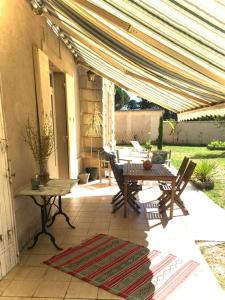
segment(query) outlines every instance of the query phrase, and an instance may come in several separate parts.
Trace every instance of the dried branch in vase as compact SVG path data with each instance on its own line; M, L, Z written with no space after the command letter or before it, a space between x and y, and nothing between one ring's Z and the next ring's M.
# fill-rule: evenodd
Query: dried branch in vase
M35 160L39 165L40 169L43 164L43 163L47 161L49 157L55 149L53 128L48 118L45 119L43 123L40 127L40 130L34 121L32 121L28 118L25 126L24 139L30 148Z

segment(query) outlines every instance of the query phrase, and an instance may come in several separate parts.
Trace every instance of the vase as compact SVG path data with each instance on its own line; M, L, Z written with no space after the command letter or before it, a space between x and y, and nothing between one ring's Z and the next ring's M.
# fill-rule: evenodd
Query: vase
M48 164L47 160L44 160L40 162L40 171L39 178L40 182L42 185L46 185L49 180L49 177Z
M78 175L79 181L79 183L84 184L88 183L89 178L90 174L91 173L82 173Z
M152 164L151 160L147 159L149 160L145 160L143 163L143 166L145 170L150 170L152 168Z

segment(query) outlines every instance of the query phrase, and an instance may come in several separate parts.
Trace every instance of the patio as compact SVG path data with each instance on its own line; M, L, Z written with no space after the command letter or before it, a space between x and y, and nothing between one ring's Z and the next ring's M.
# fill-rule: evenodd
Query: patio
M145 246L152 250L156 249L166 253L171 253L185 260L194 260L200 264L189 277L165 299L224 299L224 294L219 286L195 243L195 240L206 240L225 241L225 233L221 230L225 224L225 212L208 199L202 192L196 191L190 184L183 195L183 199L190 213L190 216L183 216L178 209L175 209L175 217L167 223L167 219L164 215L162 224L157 216L157 211L152 204L159 193L157 185L144 183L144 189L140 194L140 201L147 211L143 210L139 216L130 209L128 218L123 218L123 208L115 214L111 214L111 198L117 191L117 187L113 179L112 187L105 183L92 182L86 185L76 186L71 194L65 197L63 201L64 208L70 217L72 223L76 225L75 230L69 228L61 215L55 222L52 229L57 241L64 249L78 244L83 240L97 233L104 233ZM38 298L95 299L122 299L105 291L64 273L46 266L42 262L58 252L52 245L47 236L42 236L35 247L31 250L23 251L20 264L13 269L0 283L1 299L21 299ZM216 220L211 219L216 215Z

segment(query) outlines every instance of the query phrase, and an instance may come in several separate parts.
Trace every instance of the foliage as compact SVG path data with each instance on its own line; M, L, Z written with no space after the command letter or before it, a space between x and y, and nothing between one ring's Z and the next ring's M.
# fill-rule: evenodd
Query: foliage
M141 99L140 103L139 101L140 109L152 109L153 108L153 104L155 104L145 99L141 98Z
M225 128L225 116L221 117L223 116L218 116L215 121L216 121L216 126L219 128Z
M129 100L128 105L128 109L133 110L139 109L140 107L137 101L136 101L132 99L133 100Z
M171 129L169 136L170 135L174 135L175 133L176 128L177 124L176 120L175 120L171 118L167 120L169 125Z
M158 132L157 146L158 150L162 150L163 136L163 119L161 116L160 118Z
M38 127L34 121L31 121L28 117L25 127L24 137L24 141L27 143L30 148L35 160L39 165L41 169L41 167L47 160L54 150L54 136L52 124L50 123L49 119L46 118L39 128Z
M102 115L100 111L98 110L96 104L95 107L94 111L89 120L87 129L86 134L87 136L92 137L100 137L102 134Z
M86 136L90 137L91 139L91 159L93 155L93 143L92 139L95 137L101 137L102 135L102 115L100 111L98 109L96 104L94 110L94 111L89 120L86 132Z
M225 141L218 140L214 140L210 142L207 146L207 147L211 149L216 148L224 148L225 150Z
M119 110L125 105L127 105L130 99L130 98L126 91L117 86L115 86L115 110Z
M148 157L152 148L151 137L151 132L148 133L149 136L146 140L143 146L144 146L145 149L148 150Z
M215 163L206 161L207 160L203 160L199 162L198 163L195 169L193 176L194 179L201 182L212 181L213 177L215 174L215 170L216 166Z

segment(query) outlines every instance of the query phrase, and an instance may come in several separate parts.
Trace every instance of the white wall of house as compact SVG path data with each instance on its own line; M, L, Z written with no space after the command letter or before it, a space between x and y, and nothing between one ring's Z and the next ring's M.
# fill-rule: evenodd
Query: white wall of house
M151 140L156 141L158 134L159 120L162 115L163 111L141 110L137 111L115 111L115 138L117 143L127 143L129 144L131 140L137 140L142 143L149 137L149 133L151 133Z
M77 67L71 54L64 44L58 40L46 23L45 18L34 14L31 9L28 1L24 0L16 1L0 0L0 65L2 84L2 97L8 140L8 156L11 161L12 170L16 175L12 185L13 194L16 195L17 190L22 186L30 182L30 178L37 172L37 168L29 148L24 142L22 137L25 124L28 116L36 120L37 115L36 98L36 90L34 72L34 65L33 48L40 48L48 57L51 62L60 72L64 72L75 78L74 82L76 115L76 122L79 122L80 113L79 108L78 79ZM24 246L39 226L40 216L39 208L33 204L32 199L20 197L14 199L14 203L19 243L20 249ZM80 129L76 127L77 135L77 151L75 159L79 165L80 157L80 152L79 139Z

